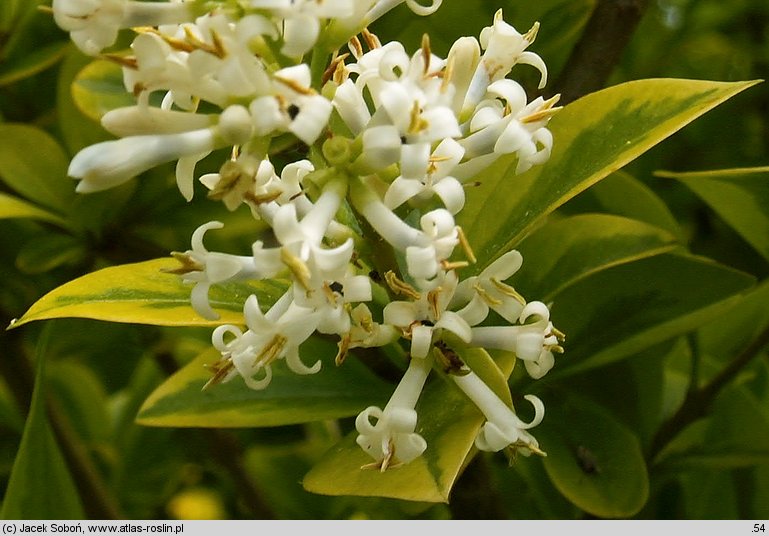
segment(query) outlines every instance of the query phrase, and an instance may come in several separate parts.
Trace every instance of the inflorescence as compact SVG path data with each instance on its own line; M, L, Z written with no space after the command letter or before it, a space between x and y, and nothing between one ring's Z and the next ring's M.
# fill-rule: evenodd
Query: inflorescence
M214 330L211 343L222 354L209 385L241 377L250 389L268 389L274 366L286 366L296 374L315 374L322 362L305 363L300 346L314 334L338 337L337 366L353 349L378 347L404 341L410 357L406 371L385 408L367 407L356 417L357 442L381 470L416 459L428 446L418 431L417 401L433 367L441 367L487 418L475 442L480 450L543 454L529 430L543 420L544 404L532 394L525 397L535 408L532 422L523 422L458 356L458 346L513 351L533 379L549 372L564 336L553 326L546 304L527 300L506 282L522 266L518 251L505 252L475 276L460 278L461 269L475 261L471 240L454 221L471 187L501 155L516 156L516 175L548 160L554 138L547 127L559 97L529 100L521 84L506 77L517 63L537 68L543 88L548 74L542 58L527 49L537 36L538 24L522 35L503 20L501 10L478 38L457 39L444 59L433 53L427 36L418 51L410 55L399 42L382 43L367 27L404 0L201 0L157 2L126 0L53 0L53 17L84 53L117 61L122 66L126 90L136 96L136 105L109 111L101 124L119 138L86 148L73 157L68 173L79 180L78 192L92 192L114 187L158 165L175 161L177 186L186 200L193 197L196 164L218 149L228 149L231 155L216 172L198 177L210 196L231 211L244 205L272 230L268 241L256 240L249 255L236 255L206 250L203 235L224 225L213 220L193 232L190 250L177 254L180 277L192 286L191 306L207 320L219 318L209 301L210 287L230 281L285 278L291 282L283 296L266 309L253 294L244 302L244 327L224 323ZM275 168L275 152L287 142L306 144L309 157ZM108 52L123 29L135 32L129 54ZM387 247L392 266L373 266L374 242ZM412 11L425 16L439 8L439 0L427 6L406 0ZM368 227L361 232L346 215L351 210Z

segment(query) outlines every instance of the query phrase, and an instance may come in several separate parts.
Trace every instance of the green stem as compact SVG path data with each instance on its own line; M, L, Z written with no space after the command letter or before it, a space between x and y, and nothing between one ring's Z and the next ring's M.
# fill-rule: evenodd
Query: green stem
M761 351L769 342L769 326L766 326L755 338L708 383L701 388L694 387L689 390L684 401L676 413L661 425L651 442L647 458L653 461L666 446L687 426L708 413L713 401L723 388L729 384Z

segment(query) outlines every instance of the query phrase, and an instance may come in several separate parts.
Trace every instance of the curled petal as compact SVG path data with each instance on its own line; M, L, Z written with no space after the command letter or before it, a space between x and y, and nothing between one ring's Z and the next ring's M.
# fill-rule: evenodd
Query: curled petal
M433 185L433 191L441 200L448 211L452 214L456 214L463 208L465 201L465 195L464 188L458 180L452 177L445 177L437 183Z
M220 318L220 315L214 311L209 302L208 298L208 294L211 284L205 281L201 281L196 283L191 292L190 302L194 310L203 317L209 320L216 320Z
M318 360L310 367L306 366L301 360L298 348L293 348L287 351L285 359L286 359L286 363L291 371L300 375L305 375L314 374L320 371L322 365L320 360Z
M430 6L426 6L419 3L418 0L406 0L407 6L416 14L421 16L425 16L430 15L436 11L442 5L442 0L431 0Z
M207 231L213 229L219 229L223 228L224 224L218 221L212 221L198 227L192 234L191 241L192 250L197 253L208 253L208 252L203 243L204 236Z
M223 325L217 327L212 334L212 344L219 352L224 353L229 351L229 346L232 341L240 339L244 333L236 326L232 325ZM226 336L229 336L232 340L228 341L224 341Z
M432 341L433 328L425 325L417 325L413 327L411 334L412 338L411 345L411 356L417 358L422 358L426 357L429 351Z
M386 192L383 200L388 209L395 209L424 190L424 186L420 180L414 179L407 179L403 177L397 177L389 187Z

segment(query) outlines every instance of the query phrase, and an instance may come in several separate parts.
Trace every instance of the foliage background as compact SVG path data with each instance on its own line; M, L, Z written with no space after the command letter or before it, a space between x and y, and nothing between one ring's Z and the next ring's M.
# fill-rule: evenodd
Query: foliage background
M576 327L590 334L578 340L603 349L632 338L634 350L597 368L557 376L558 367L573 355L589 356L590 348L569 347L540 394L549 408L539 441L548 445L549 458L508 461L502 455L476 456L457 481L448 504L312 494L302 487L302 477L351 424L345 420L262 428L174 428L141 426L133 420L146 397L208 345L209 328L173 328L69 319L30 323L0 335L0 474L5 518L271 518L294 519L385 518L512 518L765 519L769 514L769 366L767 355L769 236L769 159L769 91L761 83L737 95L561 207L549 219L548 225L575 214L611 214L654 223L674 236L677 248L718 261L720 282L732 277L753 282L715 310L666 333L648 310L648 331L624 323L608 312L643 309L644 301L632 291L647 285L650 272L673 311L698 291L698 284L719 286L716 280L687 264L678 268L663 254L608 268L572 288ZM45 12L27 0L0 0L0 323L8 325L48 291L102 267L157 258L187 247L191 232L200 222L223 217L218 205L199 195L191 204L183 203L166 168L111 191L78 197L65 171L69 159L78 149L109 136L73 101L72 81L89 61L73 48ZM457 36L478 34L499 7L520 31L538 20L542 26L534 47L550 68L547 96L560 92L568 102L590 91L631 80L668 77L726 81L763 79L769 64L769 6L762 0L660 0L656 1L548 0L500 5L490 0L447 1L434 17L419 19L401 7L372 28L383 40L400 39L413 51L426 30L440 55ZM248 220L234 212L210 247L230 251L248 249L251 239ZM624 463L610 445L637 444L642 467ZM81 80L80 107L91 93L121 98ZM543 236L544 257L563 254ZM661 173L737 169L733 172L677 175Z

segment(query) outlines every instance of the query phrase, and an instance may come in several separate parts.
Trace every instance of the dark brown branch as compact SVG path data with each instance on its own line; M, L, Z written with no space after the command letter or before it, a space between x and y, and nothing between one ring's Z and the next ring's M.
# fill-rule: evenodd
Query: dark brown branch
M586 25L582 36L573 49L570 57L554 86L561 95L561 104L566 104L584 95L603 88L620 59L625 48L631 39L648 5L648 0L599 0Z
M769 326L768 326L747 346L716 376L707 384L699 389L694 388L690 389L684 401L676 413L662 424L652 440L649 452L648 459L653 460L676 436L679 432L698 419L707 415L714 400L724 387L729 384L746 365L756 357L769 342Z

